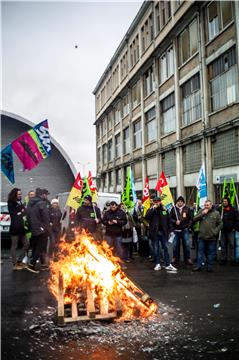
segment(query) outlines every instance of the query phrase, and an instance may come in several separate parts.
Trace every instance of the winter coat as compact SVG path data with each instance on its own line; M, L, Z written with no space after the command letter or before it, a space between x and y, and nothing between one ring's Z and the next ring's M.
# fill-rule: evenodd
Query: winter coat
M30 200L27 207L27 219L32 236L38 236L42 234L49 234L50 232L50 222L49 211L47 208L46 202L39 197L35 197L31 199Z
M222 216L223 226L222 231L225 232L229 232L235 230L239 230L239 214L237 210L230 205L228 207L224 208L224 207L219 209L220 213L221 213L223 209L223 218Z
M190 208L186 206L183 206L181 213L180 212L179 208L176 206L175 206L171 209L170 216L171 224L173 231L181 231L190 228L192 224L192 214ZM176 225L176 221L178 220L180 221L180 225ZM176 213L177 211L177 215L176 217Z
M122 228L122 236L124 239L128 239L132 241L133 241L133 230L134 222L132 216L130 214L126 213L126 217L127 221L126 226L125 224Z
M164 235L165 239L168 239L169 233L171 232L171 228L170 217L166 209L164 209L162 205L154 209L153 207L148 210L146 214L146 220L148 220L149 224L149 233L151 238L154 238L158 231L162 231Z
M82 206L78 208L76 214L75 218L75 222L76 226L79 226L87 230L91 233L95 233L97 226L96 220L95 222L96 216L101 222L101 213L99 208L95 206L91 205L85 205L83 204Z
M23 220L24 215L26 215L25 211L25 207L20 201L16 202L18 201L11 202L13 201L8 201L8 209L10 216L11 220L10 229L9 231L11 235L24 235L26 234L26 230L24 227L24 218Z
M116 237L118 236L122 236L122 228L125 224L126 226L127 220L126 215L124 211L120 209L117 209L114 211L110 209L111 210L106 211L103 217L102 223L106 226L106 235L108 236L112 236ZM117 221L116 225L115 223L110 225L108 222L113 220L117 220Z
M222 220L218 211L212 209L206 214L202 214L203 209L199 211L199 213L194 217L193 221L195 222L199 221L200 222L199 229L199 233L198 235L199 239L206 240L216 240L216 238L223 226Z
M62 213L60 209L59 208L55 208L51 207L49 209L50 223L52 224L51 227L51 231L56 233L60 233L61 229L61 223Z

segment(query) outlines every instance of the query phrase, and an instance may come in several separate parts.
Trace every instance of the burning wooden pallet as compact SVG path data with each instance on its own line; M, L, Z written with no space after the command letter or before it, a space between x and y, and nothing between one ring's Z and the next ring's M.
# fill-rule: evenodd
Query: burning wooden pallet
M107 297L101 299L100 303L96 307L94 292L92 288L88 285L85 292L85 298L83 302L71 295L71 303L65 304L64 297L64 290L63 277L61 273L59 273L58 292L58 311L57 322L59 326L64 326L65 324L79 321L100 320L108 320L121 317L122 315L122 305L119 297L115 297L114 309L110 306Z

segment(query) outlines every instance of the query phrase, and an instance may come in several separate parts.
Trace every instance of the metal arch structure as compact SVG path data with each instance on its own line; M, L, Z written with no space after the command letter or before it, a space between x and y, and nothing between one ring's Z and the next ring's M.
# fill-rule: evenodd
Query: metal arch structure
M68 164L75 178L77 171L73 163L70 158L59 143L50 135L52 143L61 154ZM3 110L0 110L1 117L3 115L12 118L21 122L30 127L30 128L35 126L36 124L29 120L13 113L8 112Z

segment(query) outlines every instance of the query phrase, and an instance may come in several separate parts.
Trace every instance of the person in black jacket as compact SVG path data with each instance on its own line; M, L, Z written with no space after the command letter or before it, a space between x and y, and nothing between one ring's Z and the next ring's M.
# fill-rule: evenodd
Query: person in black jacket
M32 242L33 246L32 253L32 258L27 268L30 271L34 272L38 272L35 266L38 259L40 259L43 269L47 268L46 259L47 245L48 237L50 234L50 222L49 213L46 202L43 197L43 190L37 187L36 192L36 196L29 201L27 208L27 218L30 230L32 234Z
M59 241L61 233L61 225L62 213L59 206L59 200L57 199L52 199L50 209L49 207L50 225L51 232L50 237L51 242L50 240L49 254L52 255Z
M155 264L154 270L156 271L161 270L160 259L160 242L164 253L164 263L166 271L176 272L177 270L171 263L170 265L170 260L168 250L168 238L170 231L170 220L169 215L162 205L160 196L153 199L153 207L148 210L146 214L146 219L149 223L149 230L150 236L152 240L154 250Z
M190 257L190 247L189 234L189 230L192 224L192 214L189 207L185 206L184 198L180 195L176 201L176 205L172 208L170 213L171 223L172 229L175 235L174 241L173 258L172 263L175 264L180 261L180 241L182 238L182 243L184 256L184 260L185 264L190 265L194 265Z
M79 230L85 229L86 230L94 236L96 232L97 228L97 224L99 224L101 220L101 214L100 209L92 204L92 198L90 195L86 195L88 196L85 196L83 204L77 210L75 220L76 228L77 226Z
M24 225L24 216L26 215L25 210L24 204L22 202L22 196L20 188L15 188L11 190L8 196L8 210L10 215L11 221L10 229L11 241L11 254L13 266L13 270L19 270L23 269L24 265L23 266L22 261L28 249L29 245L29 241L25 235L27 231ZM22 240L23 247L19 256L17 260L16 251L17 245L19 240Z
M122 228L127 222L127 218L125 212L119 208L117 203L115 201L111 201L110 204L110 209L105 212L103 218L102 222L105 226L106 227L105 232L105 239L111 248L112 246L113 248L114 254L122 259L123 259L124 255L124 251L122 245Z
M225 263L230 260L231 264L234 264L235 257L234 248L235 230L239 230L239 215L237 210L233 208L228 197L224 197L223 200L222 207L220 208L220 212L222 217L223 225L223 227L221 231L221 250L222 248L221 259L220 264L222 265L227 264Z

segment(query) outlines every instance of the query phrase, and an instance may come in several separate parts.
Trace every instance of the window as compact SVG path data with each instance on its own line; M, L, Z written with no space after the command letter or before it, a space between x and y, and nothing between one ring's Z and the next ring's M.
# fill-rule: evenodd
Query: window
M133 41L130 46L130 66L131 68L138 62L139 58L139 36L137 35Z
M130 152L130 136L129 127L128 127L123 130L123 153L126 154Z
M201 143L202 142L198 141L193 143L192 143L184 147L184 160L185 172L186 174L189 173L199 172L202 162Z
M149 95L153 92L155 88L154 79L153 67L151 66L144 75L144 97L145 97Z
M111 161L113 158L112 144L112 140L111 138L108 142L108 161Z
M148 18L145 22L141 29L141 37L142 51L144 52L148 47L153 40L154 36L153 29L153 18L151 13Z
M105 190L106 186L106 175L104 172L101 176L101 181L103 192Z
M198 29L197 18L180 34L179 39L179 56L180 64L182 64L186 61L194 54L198 51Z
M160 24L161 22L161 28L163 28L168 21L171 16L171 2L167 0L165 1L160 1L161 9L161 19Z
M96 138L99 139L101 135L100 127L99 123L97 126L96 124Z
M213 166L215 168L219 168L229 166L238 165L239 163L239 148L238 133L238 129L234 129L218 134L215 137L212 142Z
M108 130L112 129L113 123L113 114L114 113L110 112L107 117L108 123Z
M214 1L209 4L207 8L208 28L208 40L212 40L220 31L232 21L233 17L232 2L230 1Z
M117 134L115 137L115 157L117 158L121 156L121 138L120 134Z
M127 50L121 59L120 62L120 68L121 80L123 80L126 76L128 72L128 53Z
M236 55L235 46L221 56L211 64L209 66L209 73L211 96L211 106L213 112L231 103L235 102L238 98L238 71L236 63Z
M101 162L101 148L98 148L97 151L97 160L99 166Z
M119 84L119 65L117 65L115 69L113 71L113 77L112 82L113 92L118 88Z
M147 176L148 176L152 178L157 176L157 162L156 157L148 159L146 161L146 172Z
M106 164L107 162L107 144L104 144L103 147L103 164Z
M142 162L138 162L134 164L134 179L135 181L143 179L142 178Z
M160 30L160 14L159 5L159 1L155 7L155 20L156 34L158 34Z
M108 187L111 187L113 185L112 172L109 172L108 175Z
M134 108L138 105L140 104L140 81L139 81L133 86L132 91L132 107Z
M101 105L103 108L104 103L105 105L106 99L106 88L105 85L101 91Z
M129 112L129 94L127 94L127 95L123 97L122 104L122 118L126 116Z
M145 115L146 123L146 143L156 140L157 136L156 119L155 107L154 107L148 111Z
M162 112L163 128L163 133L166 134L170 132L175 131L176 125L175 116L176 118L175 109L175 97L173 92L172 94L166 97L161 103Z
M120 185L121 183L121 169L116 169L115 176L116 174L116 185Z
M185 83L182 87L183 109L183 125L187 125L200 118L201 118L201 101L200 82L199 73L198 73Z
M134 149L139 148L143 147L142 146L142 131L141 120L138 120L133 123L134 145Z
M160 60L160 77L161 83L171 76L174 72L174 53L172 45L161 57Z
M107 119L106 118L104 119L102 125L103 123L103 135L105 135L107 131Z
M121 102L118 102L115 106L115 124L118 124L120 122L121 118Z
M165 176L175 176L176 174L176 163L175 150L172 150L167 152L163 154L162 155L162 160L163 170L165 174Z

